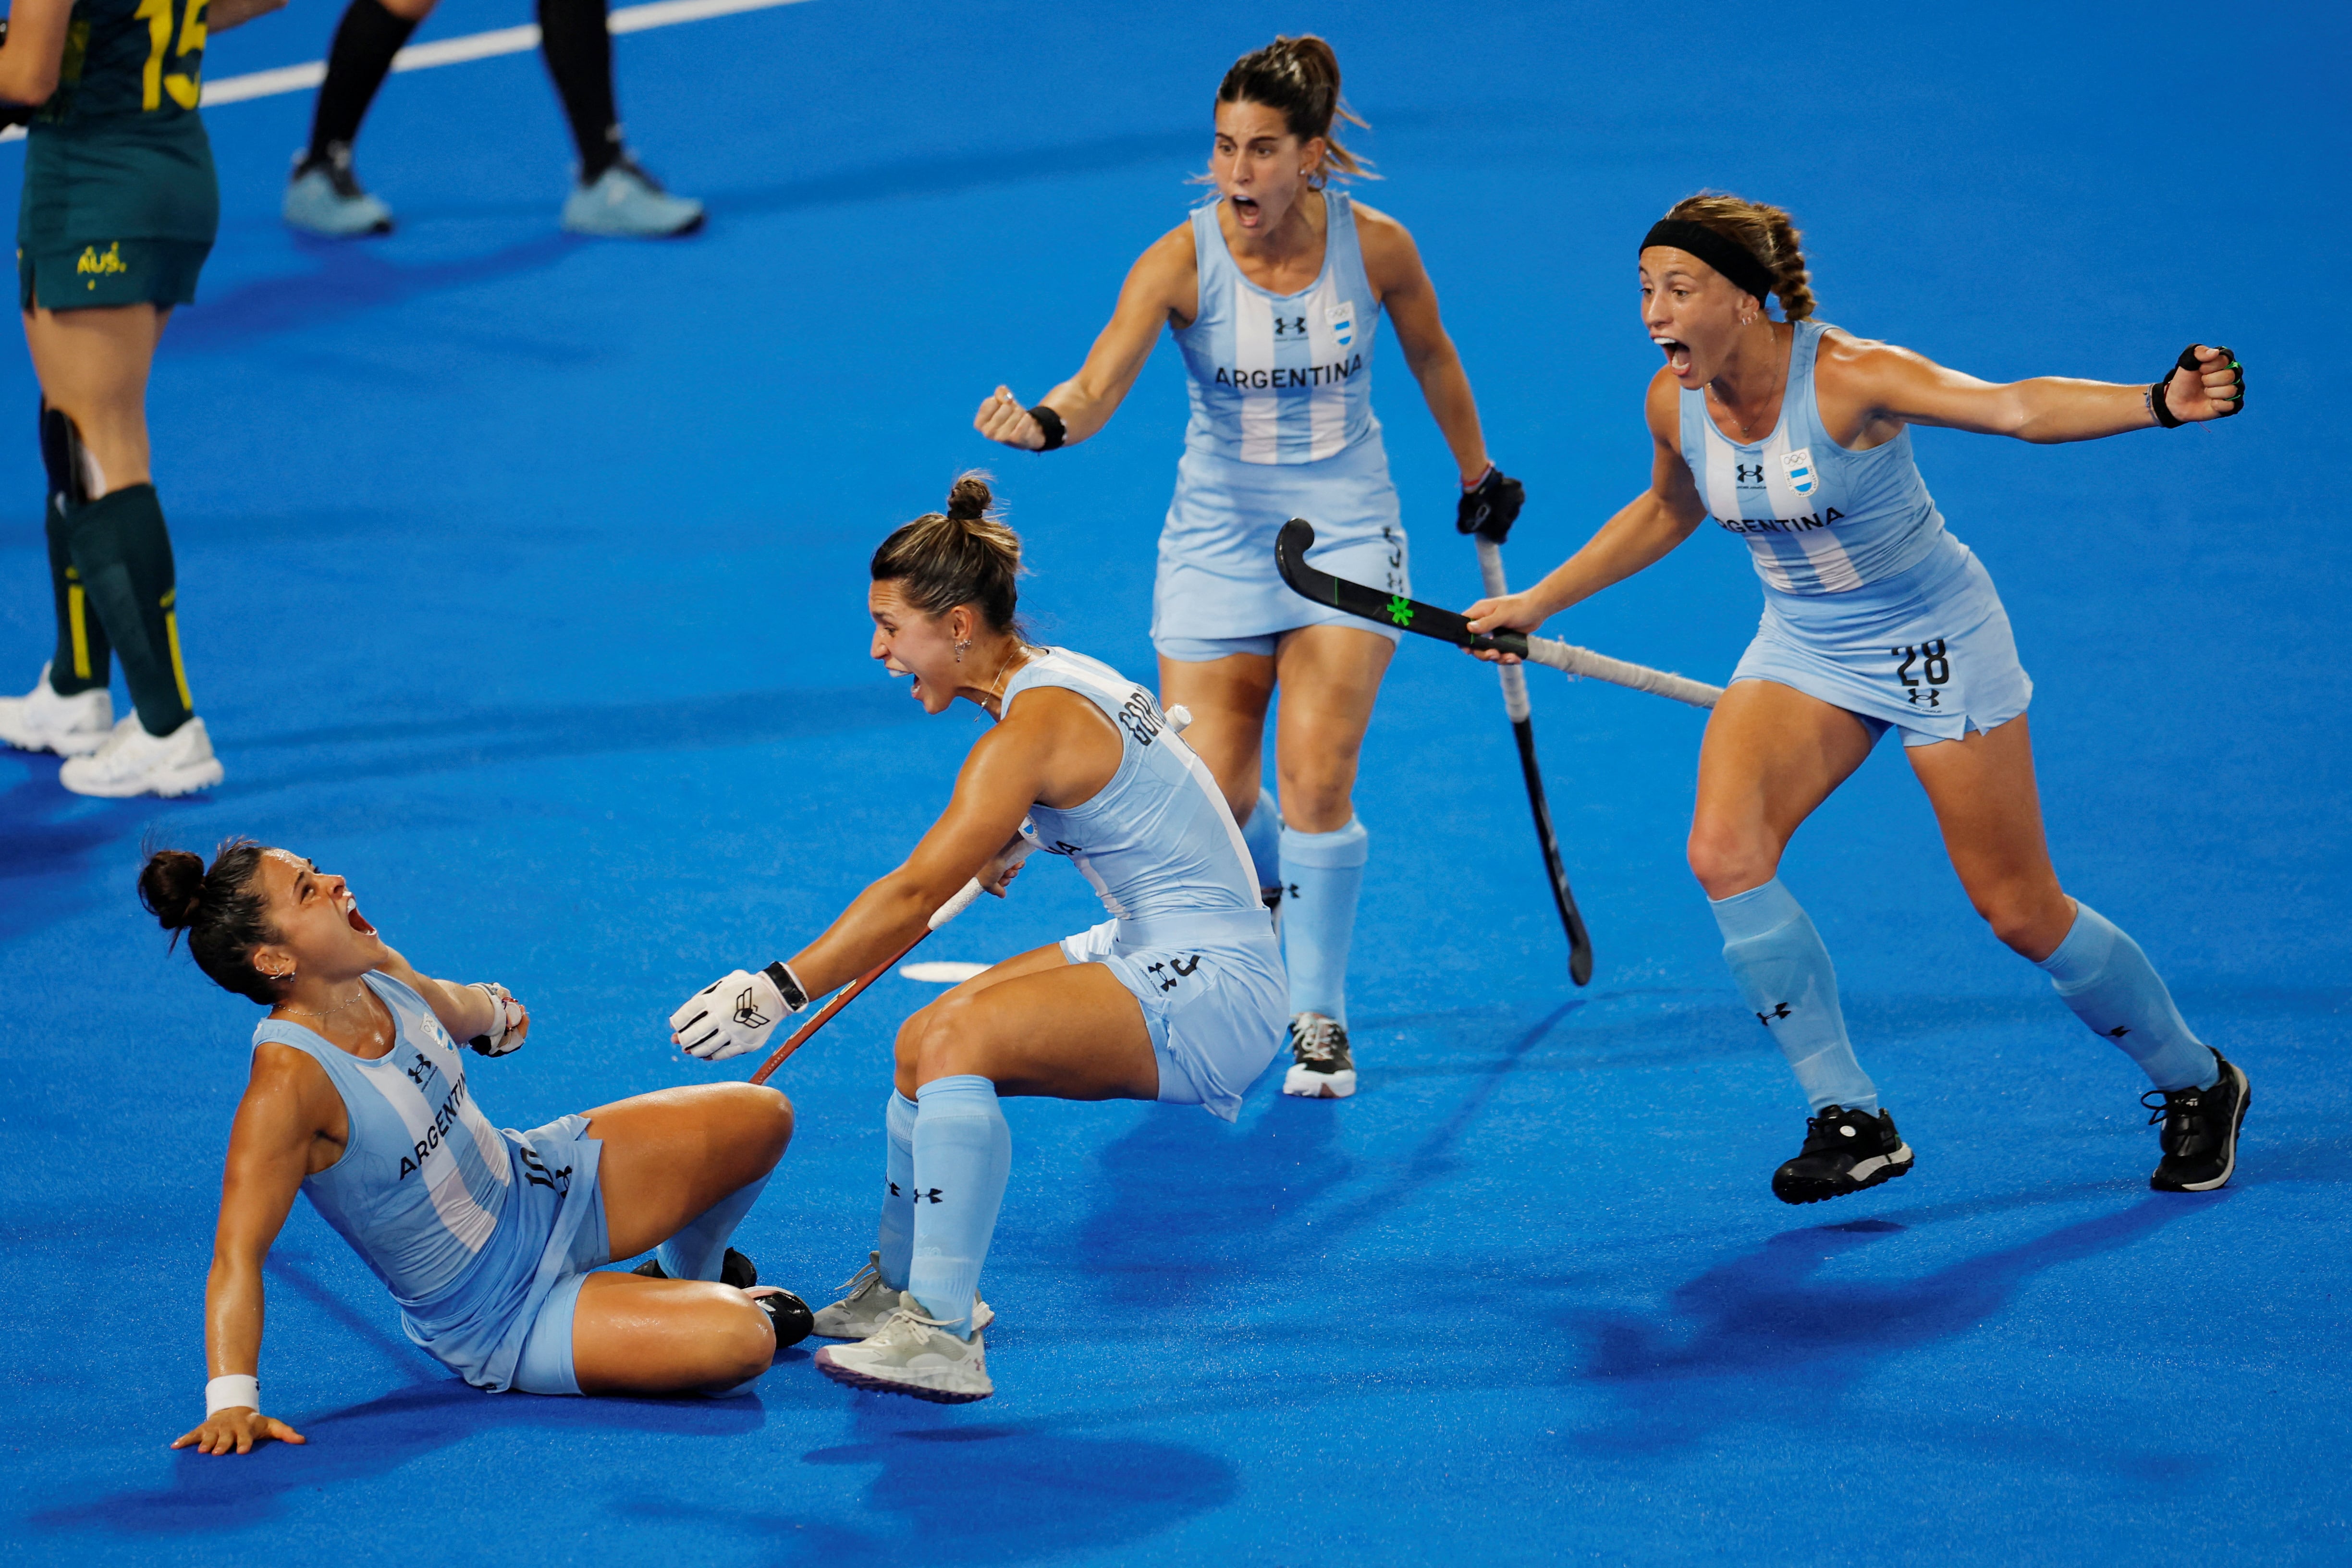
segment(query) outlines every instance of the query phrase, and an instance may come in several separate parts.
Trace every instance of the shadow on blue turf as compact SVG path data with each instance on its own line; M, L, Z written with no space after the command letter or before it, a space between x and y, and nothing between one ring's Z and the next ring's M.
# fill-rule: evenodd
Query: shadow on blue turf
M1675 1289L1662 1318L1612 1312L1587 1320L1591 1353L1581 1378L1614 1390L1621 1406L1613 1418L1581 1435L1585 1446L1613 1453L1680 1447L1726 1426L1754 1420L1833 1419L1840 1396L1879 1359L1970 1331L2003 1310L2021 1283L2042 1271L2133 1245L2171 1222L2229 1199L2227 1192L2203 1195L2150 1194L2115 1213L2069 1224L2025 1241L1900 1281L1815 1279L1824 1264L1907 1228L1877 1217L1782 1232L1753 1252L1709 1269Z
M205 1531L245 1530L266 1519L287 1493L327 1489L376 1478L486 1432L513 1427L576 1435L570 1441L592 1440L595 1434L632 1432L681 1439L742 1437L762 1426L766 1414L757 1398L588 1399L486 1394L451 1377L404 1389L343 1410L296 1421L307 1446L270 1444L244 1456L218 1457L176 1452L168 1487L125 1492L31 1514L27 1525L43 1531L100 1530L126 1534L169 1536ZM805 1352L788 1351L778 1364L807 1360Z
M1227 1460L1192 1448L1154 1440L1069 1436L1021 1423L963 1425L961 1413L870 1393L853 1396L850 1413L856 1441L804 1452L802 1464L840 1470L844 1480L864 1480L856 1514L872 1529L843 1526L838 1507L801 1514L711 1507L707 1500L642 1499L614 1503L617 1511L645 1520L714 1527L784 1549L781 1561L842 1562L919 1551L923 1560L962 1563L1035 1561L1075 1550L1116 1548L1232 1501L1241 1492L1240 1474Z

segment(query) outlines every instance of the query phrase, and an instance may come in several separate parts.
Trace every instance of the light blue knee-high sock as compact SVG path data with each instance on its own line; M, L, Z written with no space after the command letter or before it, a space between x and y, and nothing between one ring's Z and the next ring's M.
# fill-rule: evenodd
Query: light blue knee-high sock
M883 1284L898 1291L906 1289L914 1238L914 1143L919 1105L893 1089L886 1107L886 1191L877 1232L878 1271Z
M1758 888L1710 903L1725 940L1724 956L1748 1007L1773 1036L1815 1111L1832 1104L1874 1115L1879 1110L1875 1087L1858 1064L1843 1024L1832 961L1811 919L1777 878Z
M992 1082L977 1075L955 1075L936 1079L919 1087L913 1141L913 1247L907 1289L926 1313L968 1339L976 1289L1008 1179L1011 1141Z
M718 1281L720 1278L727 1245L736 1227L753 1205L773 1172L763 1174L714 1204L657 1247L656 1256L665 1273L671 1279Z
M1353 816L1342 828L1321 834L1302 833L1285 825L1280 833L1281 874L1286 888L1284 931L1291 1012L1317 1012L1345 1025L1347 970L1353 927L1368 853L1368 832Z
M1278 805L1272 792L1263 787L1249 820L1243 826L1244 841L1252 859L1260 892L1279 892L1283 876L1280 858L1282 826Z
M2144 952L2133 940L2086 904L2075 900L2076 919L2060 946L2037 965L2050 974L2055 992L2088 1027L2115 1044L2139 1065L2158 1089L2210 1088L2218 1080L2219 1065L2212 1052L2193 1036Z

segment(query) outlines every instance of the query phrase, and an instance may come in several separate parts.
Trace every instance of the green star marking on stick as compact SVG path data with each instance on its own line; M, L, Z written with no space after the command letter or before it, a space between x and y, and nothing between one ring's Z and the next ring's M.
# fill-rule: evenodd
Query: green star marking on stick
M1392 595L1387 606L1387 612L1394 624L1400 626L1409 626L1412 617L1414 606L1409 599L1402 596Z

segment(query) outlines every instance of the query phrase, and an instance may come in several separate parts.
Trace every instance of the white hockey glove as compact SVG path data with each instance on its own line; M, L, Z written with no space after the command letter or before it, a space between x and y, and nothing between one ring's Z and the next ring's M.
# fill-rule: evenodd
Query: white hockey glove
M493 1026L487 1033L475 1036L468 1044L475 1052L487 1057L499 1057L519 1048L527 1037L530 1023L527 1009L502 986L494 983L471 983L473 988L483 992L490 1000L493 1009Z
M808 1006L808 994L787 965L779 960L756 973L737 970L698 993L670 1016L674 1041L689 1055L715 1062L763 1048L778 1021Z

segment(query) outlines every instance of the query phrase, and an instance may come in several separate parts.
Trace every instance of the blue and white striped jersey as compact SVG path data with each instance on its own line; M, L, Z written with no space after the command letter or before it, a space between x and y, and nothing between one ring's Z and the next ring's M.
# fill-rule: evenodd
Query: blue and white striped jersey
M518 1148L490 1124L469 1096L460 1053L421 997L400 981L377 972L363 978L390 1008L395 1022L394 1047L384 1058L362 1061L300 1025L271 1017L257 1026L254 1042L274 1041L304 1051L325 1069L346 1107L350 1136L338 1163L304 1179L303 1189L320 1213L347 1241L406 1308L434 1301L464 1276L505 1217L519 1179L531 1179L530 1169L517 1169Z
M1022 693L1039 686L1062 687L1089 699L1119 731L1122 762L1108 784L1087 802L1064 810L1035 804L1024 830L1041 848L1068 857L1117 919L1145 921L1184 916L1265 914L1247 847L1223 793L1204 763L1171 729L1150 693L1099 661L1062 648L1047 648L1017 671L1005 689L1000 710L1007 714Z
M1342 191L1326 190L1328 225L1324 267L1308 289L1276 296L1244 278L1226 246L1216 217L1221 202L1195 209L1192 220L1198 261L1199 312L1191 325L1174 333L1189 371L1192 412L1185 444L1195 451L1255 464L1298 464L1328 458L1378 434L1370 405L1370 375L1379 305L1366 278L1350 198Z
M1814 365L1824 324L1808 320L1797 322L1779 425L1762 442L1742 445L1727 438L1706 412L1705 389L1680 391L1680 447L1708 511L1725 530L1745 536L1759 577L1771 588L1803 596L1843 593L1896 575L1923 560L1946 526L1916 468L1907 426L1894 440L1867 451L1853 452L1833 442L1821 421L1814 384Z

